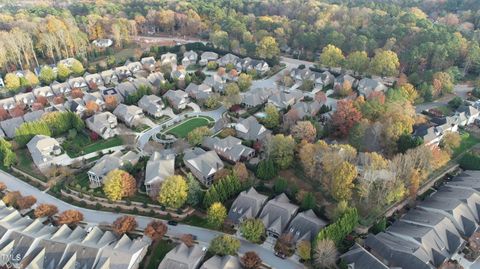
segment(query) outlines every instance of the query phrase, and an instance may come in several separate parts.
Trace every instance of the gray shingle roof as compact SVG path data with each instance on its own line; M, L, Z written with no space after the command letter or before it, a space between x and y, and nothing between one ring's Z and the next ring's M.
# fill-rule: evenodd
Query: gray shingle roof
M201 269L241 269L243 268L238 257L229 255L227 255L222 257L218 256L214 256L207 260L200 268Z
M318 233L321 229L327 225L326 222L318 218L312 210L308 210L298 214L291 222L287 231L287 232L292 234L294 241L298 241L302 240L313 241L316 237Z
M167 254L159 265L158 269L196 269L199 265L205 254L201 246L195 245L189 248L185 244L181 243L182 244L177 245L174 249L167 253Z
M340 257L349 265L353 267L350 268L357 269L387 269L389 268L369 252L361 246L356 243L349 251Z
M243 220L251 218L256 218L263 206L266 202L268 198L266 195L259 194L252 186L248 191L242 191L235 200L232 205L228 214L228 219L232 221L233 223L238 224Z
M275 232L280 235L285 229L292 218L298 210L298 206L291 204L287 196L283 193L271 200L267 202L262 211L259 217L264 224L267 230Z

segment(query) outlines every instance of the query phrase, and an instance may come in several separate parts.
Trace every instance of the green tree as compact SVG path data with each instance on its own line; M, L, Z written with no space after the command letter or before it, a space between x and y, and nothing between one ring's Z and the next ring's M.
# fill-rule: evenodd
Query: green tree
M228 83L225 87L225 95L222 101L223 105L227 108L229 108L232 106L241 102L240 90L237 84L238 83Z
M363 73L368 69L370 59L365 51L357 51L350 53L347 57L345 63L346 68L354 71L354 72L362 74Z
M331 181L330 192L334 199L338 201L347 200L351 198L354 185L353 181L354 181L357 175L357 170L355 166L348 162L344 161L336 168L332 178L331 177Z
M210 136L212 135L212 131L206 126L202 126L194 129L188 133L187 138L188 142L193 146L194 146L198 145L202 143L205 137Z
M291 166L294 158L295 142L292 136L285 136L282 134L278 134L273 136L269 142L268 146L269 156L274 162L276 167L280 169L286 169Z
M265 234L265 226L262 221L263 220L257 219L250 218L252 219L247 219L242 222L240 226L240 231L243 237L251 242L256 243L260 243L262 242L262 238Z
M203 198L203 192L202 188L199 183L198 180L195 179L191 173L188 173L186 179L187 177L188 191L188 195L186 203L191 206L195 206L199 205Z
M75 59L72 63L71 68L71 70L75 76L82 76L84 74L85 70L81 62Z
M317 237L317 242L321 240L329 239L333 241L337 245L349 234L353 231L357 224L359 219L358 213L356 208L347 208L341 217L336 220L336 221L320 231Z
M270 128L270 129L278 127L280 123L280 114L278 110L275 106L271 104L267 104L265 108L265 118L261 121L264 123L265 127Z
M261 58L268 59L275 59L279 57L280 51L277 43L275 39L275 38L268 36L262 38L256 49L256 55Z
M210 226L216 228L216 229L220 228L223 224L226 218L227 214L226 208L219 202L216 202L211 205L207 211L207 221Z
M338 48L333 45L326 45L328 46L324 47L320 56L320 63L322 66L331 67L342 67L344 62L345 58L341 49Z
M238 78L237 82L240 90L241 91L243 92L248 90L251 87L252 83L252 78L250 75L243 73L238 77Z
M16 156L15 152L13 152L11 143L7 141L3 138L0 138L0 162L1 160L3 166L5 167L9 167L16 162Z
M224 256L227 255L236 255L240 247L240 241L234 237L229 235L220 235L212 240L210 243L209 252L214 255Z
M56 79L56 75L52 68L49 66L43 66L40 72L39 79L43 85L49 85Z
M316 199L313 193L309 192L307 192L303 197L303 198L301 201L301 208L305 210L312 209L314 209L316 205Z
M19 77L17 77L15 73L7 73L5 77L5 86L8 90L16 92L20 89L21 85L21 83Z
M302 260L307 261L311 259L311 245L310 241L305 240L301 240L297 245L297 250L298 254Z
M175 208L179 208L184 205L187 199L188 195L188 185L186 181L182 176L178 175L174 175L166 178L162 184L159 194L158 199L159 203L168 207Z
M377 53L373 58L370 63L370 72L373 74L383 76L397 76L400 63L397 55L394 51L384 50Z
M413 136L410 134L402 134L397 141L397 146L398 150L400 153L404 153L408 150L414 148L415 148L423 144L423 139L420 137Z
M62 64L58 64L57 67L57 76L60 81L66 81L71 74L72 72L66 65Z
M214 46L222 49L227 50L229 49L229 43L230 45L228 33L224 31L215 31L210 33L210 42L212 42Z
M286 191L288 187L288 183L286 179L279 177L279 178L275 180L273 190L274 188L275 193L278 194L282 193Z
M277 171L275 168L275 167L274 163L272 159L268 158L259 162L259 163L256 170L256 176L259 178L264 180L268 180L272 178L277 175Z

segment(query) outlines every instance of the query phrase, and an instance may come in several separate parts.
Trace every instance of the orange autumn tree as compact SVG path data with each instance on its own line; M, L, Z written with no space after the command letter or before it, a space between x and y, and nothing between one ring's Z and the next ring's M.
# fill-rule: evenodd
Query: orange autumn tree
M335 136L342 138L346 137L349 133L353 126L361 120L362 116L361 112L355 107L352 100L339 100L337 104L337 109L332 116L331 122Z
M166 224L164 222L160 221L151 221L147 226L144 231L144 234L149 237L153 240L158 240L162 238L167 232L168 228Z
M16 203L17 203L17 208L21 210L29 208L35 204L37 200L34 196L28 195L30 196L25 196L18 199Z
M114 110L118 103L116 96L115 96L110 95L105 97L105 105L108 110Z
M58 213L58 209L55 205L49 204L39 204L35 209L34 214L36 218L47 217L51 217L57 213Z
M65 224L68 225L75 225L82 221L83 221L83 214L77 210L66 210L59 215L58 219L58 223L61 225Z
M71 92L71 97L75 99L76 98L83 98L84 94L82 90L78 88L74 88Z
M134 217L132 216L123 216L118 218L114 221L114 222L112 226L113 231L118 235L122 235L126 233L132 232L137 227L137 223Z

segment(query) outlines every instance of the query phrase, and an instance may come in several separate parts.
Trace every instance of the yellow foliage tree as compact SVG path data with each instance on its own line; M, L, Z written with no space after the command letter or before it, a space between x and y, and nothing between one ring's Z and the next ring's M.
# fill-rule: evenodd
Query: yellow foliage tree
M113 201L117 201L123 198L123 197L127 197L132 195L136 192L135 185L135 179L131 175L124 171L119 169L115 169L108 173L106 177L105 177L103 189L106 195L109 199Z
M351 199L352 194L352 190L354 186L353 180L354 181L357 175L357 170L355 166L348 162L344 161L337 167L336 171L333 175L331 182L330 191L333 198L338 201L347 200Z
M227 215L227 213L226 208L219 202L215 202L217 203L213 203L207 211L207 220L209 224L213 227L217 228L221 226L223 223Z
M175 208L179 208L185 203L188 196L188 185L186 181L182 176L178 175L174 175L165 179L161 187L158 198L159 203L168 207Z

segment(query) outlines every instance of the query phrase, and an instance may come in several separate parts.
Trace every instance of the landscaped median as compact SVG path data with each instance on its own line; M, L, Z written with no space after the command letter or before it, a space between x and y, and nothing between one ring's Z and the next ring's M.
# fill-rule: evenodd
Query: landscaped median
M106 140L102 139L94 140L84 134L79 134L71 139L67 139L62 145L69 157L74 158L87 154L106 149L118 146L123 145L122 139L118 136Z
M214 123L214 121L212 118L204 116L197 116L195 117L187 118L183 121L176 125L170 128L166 131L167 134L171 134L177 137L178 138L185 138L188 134L191 131L196 128L204 126L207 126Z

